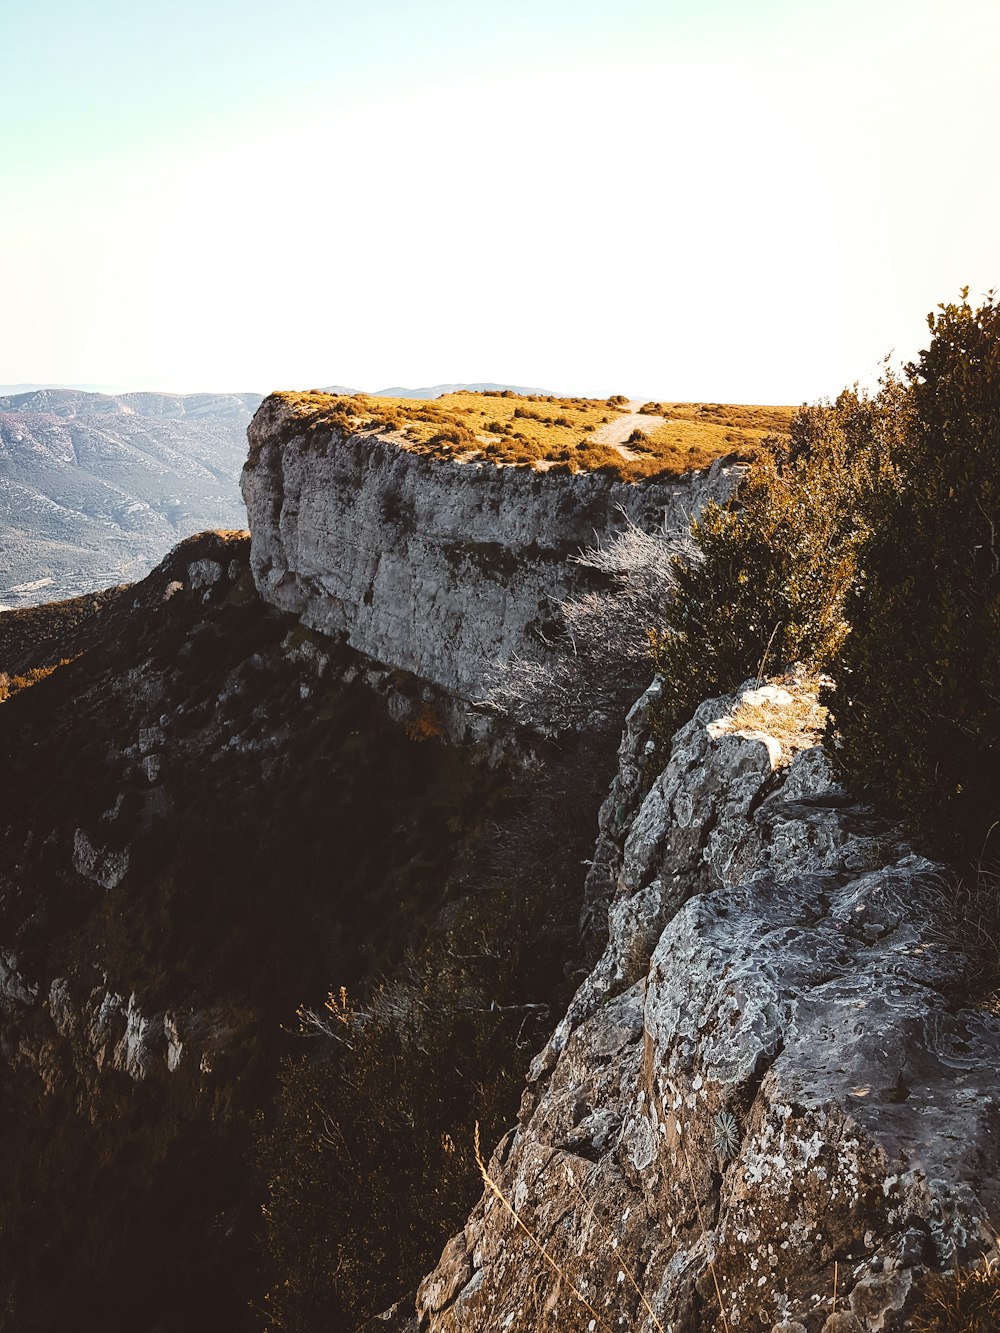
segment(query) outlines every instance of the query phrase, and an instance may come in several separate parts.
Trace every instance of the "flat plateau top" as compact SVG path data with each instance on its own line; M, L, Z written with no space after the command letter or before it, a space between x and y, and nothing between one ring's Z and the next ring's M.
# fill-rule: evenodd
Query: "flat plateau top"
M517 394L507 391L453 392L431 400L337 394L315 391L277 394L307 429L338 428L353 434L368 432L393 438L400 446L417 453L464 462L491 462L499 466L529 466L537 470L564 469L572 472L609 469L628 482L659 476L676 476L709 466L716 458L730 456L747 461L759 453L768 437L786 437L795 407L631 401L621 396L602 400Z

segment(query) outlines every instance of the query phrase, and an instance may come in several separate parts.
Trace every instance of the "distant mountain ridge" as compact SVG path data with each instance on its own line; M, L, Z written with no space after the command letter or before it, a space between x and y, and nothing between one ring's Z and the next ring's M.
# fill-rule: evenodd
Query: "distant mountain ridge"
M0 396L0 610L78 594L141 577L181 538L207 528L243 528L246 516L237 484L246 454L246 428L262 396L250 393L184 395L154 392L109 395L75 389L41 388Z

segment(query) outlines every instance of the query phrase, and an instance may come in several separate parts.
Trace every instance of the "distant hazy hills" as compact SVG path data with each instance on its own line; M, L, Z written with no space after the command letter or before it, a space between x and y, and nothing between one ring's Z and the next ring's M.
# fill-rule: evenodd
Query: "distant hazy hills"
M0 609L66 597L143 576L180 538L208 528L243 528L246 520L238 482L247 451L245 429L262 398L255 394L174 394L143 392L116 396L66 389L42 389L0 397Z

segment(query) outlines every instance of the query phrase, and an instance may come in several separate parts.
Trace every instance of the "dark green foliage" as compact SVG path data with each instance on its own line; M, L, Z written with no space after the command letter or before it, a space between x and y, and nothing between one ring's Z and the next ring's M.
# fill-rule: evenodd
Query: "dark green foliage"
M934 337L908 371L912 406L909 428L895 450L898 485L887 491L869 513L870 532L860 554L861 577L847 607L853 630L844 652L831 714L843 740L839 756L848 777L890 808L905 813L928 850L972 859L996 857L1000 839L989 836L1000 814L1000 414L1000 307L992 293L977 311L968 304L966 288L959 303L943 305L927 319Z
M483 1188L472 1152L474 1125L480 1122L484 1143L495 1144L515 1119L527 1061L543 1042L577 983L569 963L584 965L577 934L581 858L593 838L593 818L611 759L607 747L555 756L539 775L522 805L500 824L464 899L442 914L429 940L357 1008L346 994L334 994L311 1015L304 1008L302 1050L283 1064L274 1114L260 1124L256 1163L266 1190L262 1237L270 1279L265 1305L269 1328L321 1333L353 1330L414 1288L460 1226Z
M870 507L864 497L881 491L889 475L892 439L904 415L901 388L889 377L876 398L848 389L831 405L803 409L792 422L790 448L781 456L766 450L750 469L735 499L724 506L712 504L692 527L693 552L677 561L677 588L662 625L651 633L653 661L667 684L660 730L668 735L707 697L733 688L748 677L775 671L798 661L819 668L833 660L848 631L843 602L854 577L857 546L865 531L859 512Z
M365 1010L323 1014L335 1035L317 1035L315 1045L325 1048L289 1059L281 1073L277 1117L259 1142L259 1163L267 1183L264 1239L275 1283L264 1300L271 1328L306 1333L355 1328L415 1285L474 1201L480 1187L470 1149L475 1120L482 1120L487 1140L495 1143L515 1114L522 1081L523 1054L516 1049L520 1027L533 1011L491 1009L496 959L462 961L438 948L405 982L384 986ZM528 1023L532 1048L543 1038L536 1023Z

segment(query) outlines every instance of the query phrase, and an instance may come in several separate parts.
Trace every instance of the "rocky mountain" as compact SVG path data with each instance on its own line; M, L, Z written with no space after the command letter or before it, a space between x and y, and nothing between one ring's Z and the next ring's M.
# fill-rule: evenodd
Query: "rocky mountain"
M774 1333L840 1333L902 1328L926 1264L946 1266L991 1247L1000 1210L997 1070L1000 1018L961 1003L962 940L948 930L943 868L913 854L896 829L853 800L836 782L816 737L815 695L803 681L785 687L748 685L735 695L708 701L661 752L650 726L661 685L655 683L630 714L589 877L591 895L613 886L607 947L532 1067L518 1123L493 1152L484 1197L421 1287L413 1327L427 1333L471 1333L504 1329L626 1327L630 1330L772 1328ZM524 1245L525 1227L546 1253Z
M262 1188L250 1168L255 1125L272 1098L279 1059L295 1049L296 1008L343 984L354 994L396 967L443 913L485 889L478 852L533 787L454 747L442 746L420 722L420 687L319 636L261 602L253 586L244 534L211 534L187 540L138 586L0 616L0 686L10 694L0 707L0 1055L4 1067L0 1146L0 1328L25 1333L67 1326L83 1307L100 1310L105 1330L259 1328L249 1302L263 1300L256 1246ZM183 1280L159 1283L151 1299L151 1272L183 1273Z
M815 683L800 675L707 701L672 738L656 728L658 683L632 708L615 765L619 720L602 716L561 732L541 713L527 729L477 706L498 664L573 651L554 631L561 599L610 597L609 577L576 560L579 547L682 521L741 477L724 457L700 474L644 480L424 454L388 431L296 417L278 395L257 410L243 480L252 530L189 537L140 583L0 616L0 1331L13 1333L79 1326L143 1333L266 1328L464 1333L770 1329L775 1333L879 1333L902 1329L929 1271L980 1256L998 1227L1000 1017L970 1002L968 945L950 926L940 868L914 854L895 827L840 788L823 753ZM578 924L606 917L597 948ZM486 1178L472 1157L477 1124Z
M600 586L602 581L575 560L582 547L608 540L631 523L647 529L685 529L692 514L729 493L741 469L723 457L705 471L632 485L604 472L571 474L478 462L461 463L409 451L384 434L312 427L278 394L264 402L252 425L243 485L252 536L251 562L262 597L329 636L344 636L353 648L380 662L411 672L445 692L452 706L480 700L499 663L519 655L544 653L544 634L558 602ZM476 715L466 707L465 718L472 725Z
M266 598L254 586L249 538L227 532L188 539L140 584L0 615L0 739L6 760L0 775L0 1051L6 1066L0 1218L3 1329L42 1330L65 1324L82 1303L103 1310L107 1329L251 1328L266 1293L256 1248L263 1182L251 1168L257 1129L275 1097L281 1061L297 1051L295 1010L341 985L364 997L385 977L440 976L461 956L494 958L457 982L463 1005L489 1017L480 1058L465 1057L461 1079L441 1071L455 1123L500 1125L517 1109L519 1050L567 1000L581 906L579 872L612 758L607 737L499 746L469 702L483 665L456 634L462 604L490 613L477 638L507 653L528 645L525 629L543 607L541 568L562 587L576 578L570 556L600 530L620 527L624 488L605 479L511 469L480 480L515 479L478 517L474 470L448 478L449 468L373 438L289 439L283 456L270 435L274 404L258 420L245 481L260 534L254 560ZM314 616L289 612L279 602L317 585L277 566L278 551L303 552L310 541L316 555L357 587L357 627L332 617L331 583ZM448 1232L428 1216L417 1235L397 1238L413 1284ZM442 1218L452 1227L474 1199L474 1166L463 1152ZM702 494L689 480L630 512L657 524L666 498L681 507ZM150 1307L147 1273L164 1258L186 1278ZM312 498L346 530L298 527ZM370 1289L384 1303L400 1291L391 1267ZM531 946L511 965L511 928ZM436 1133L435 1170L448 1168ZM445 623L423 614L437 600ZM39 757L59 752L56 772ZM320 467L308 484L307 455ZM424 588L417 617L408 604ZM550 512L566 511L549 534Z
M245 430L260 399L258 395L132 393L116 396L62 389L40 389L0 397L0 528L5 536L0 549L0 608L27 605L142 577L180 538L208 527L242 527L244 520L237 482L245 455Z

